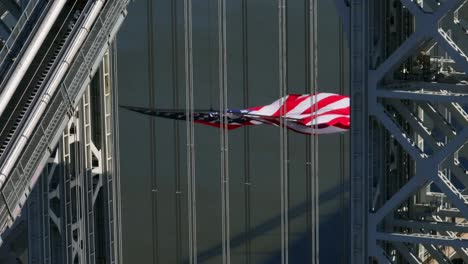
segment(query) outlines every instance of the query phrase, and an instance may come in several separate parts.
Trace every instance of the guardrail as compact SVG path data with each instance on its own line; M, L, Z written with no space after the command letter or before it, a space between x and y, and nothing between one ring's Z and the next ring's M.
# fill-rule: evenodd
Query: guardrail
M33 38L21 57L20 56L20 60L9 78L5 79L2 83L0 94L0 116L2 115L10 100L33 60L50 31L50 30L56 21L57 18L61 12L67 0L58 0L53 2L49 12L48 12Z
M66 76L57 92L52 97L34 132L29 139L24 150L19 156L7 178L1 191L0 202L0 233L7 228L20 213L26 199L42 171L50 155L50 151L54 148L61 136L62 132L70 117L69 114L79 102L84 90L89 84L93 75L99 67L100 62L126 15L126 7L129 0L113 0L107 2L94 24L78 54L70 65Z
M39 0L31 0L26 7L17 22L14 28L11 32L0 52L0 65L2 64L7 54L8 54L17 38L19 37L20 33L21 32L31 16L32 13L36 7L41 1Z
M54 1L40 1L35 5L30 5L31 13L24 13L23 15L27 16L29 20L18 23L18 27L15 27L13 34L10 35L9 44L0 51L1 55L0 68L0 91L1 91L19 62L19 58L23 55L25 51L45 17L53 2Z
M29 37L26 38L25 41L30 40L31 32L35 31L39 25L38 23L31 24L30 27L26 28L32 17L36 20L32 22L37 22L42 20L45 15L44 13L38 14L34 14L37 12L47 10L50 5L52 1L31 0L26 7L17 22L14 28L10 34L8 38L3 45L4 45L0 51L0 68L4 67L4 63L10 54L14 49L14 47L22 34L28 34ZM36 10L39 8L41 10Z
M68 47L66 53L60 62L53 75L46 85L45 92L41 95L41 99L36 105L27 120L26 126L22 131L22 133L16 141L13 149L8 154L7 158L0 171L0 189L3 185L3 183L10 173L17 159L35 130L52 97L58 89L61 81L69 68L69 66L77 55L79 50L87 37L88 33L99 14L104 3L104 0L96 0L93 5L84 22ZM0 100L0 107L2 106Z

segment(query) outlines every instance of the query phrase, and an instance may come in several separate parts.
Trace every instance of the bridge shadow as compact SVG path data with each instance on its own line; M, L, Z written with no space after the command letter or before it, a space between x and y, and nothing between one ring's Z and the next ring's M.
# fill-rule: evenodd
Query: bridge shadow
M341 219L341 212L337 212L327 216L324 221L321 222L320 229L321 234L328 234L320 236L320 262L330 264L346 263L346 248L340 248L343 244L343 240L346 239L345 231L342 227L344 223L340 222ZM305 232L290 244L289 249L289 263L309 263L311 259L311 238L310 233ZM271 253L271 257L262 262L265 264L281 264L281 250L277 250Z
M281 215L279 214L270 219L254 227L248 232L244 232L236 235L230 240L231 250L243 245L248 241L261 236L281 226ZM290 244L290 259L291 263L301 263L306 259L310 259L310 251L311 243L310 234L304 233L299 239ZM220 256L222 253L222 243L203 251L198 254L198 260L200 264L214 257ZM309 204L307 200L289 209L289 220L291 221L306 214ZM325 192L320 195L320 203L322 204L337 198L344 190L344 186L339 186ZM331 234L338 232L337 227L343 226L339 223L341 212L337 212L325 218L325 222L333 221L332 225L326 225L332 228ZM271 258L266 260L265 264L270 264L281 263L281 250L273 252ZM324 227L323 218L320 226L321 233ZM332 236L334 241L339 240L336 236ZM322 241L327 236L322 236L321 239ZM323 257L329 255L325 253ZM331 254L336 254L336 252L331 252ZM184 263L188 263L187 259ZM327 240L331 239L330 236Z

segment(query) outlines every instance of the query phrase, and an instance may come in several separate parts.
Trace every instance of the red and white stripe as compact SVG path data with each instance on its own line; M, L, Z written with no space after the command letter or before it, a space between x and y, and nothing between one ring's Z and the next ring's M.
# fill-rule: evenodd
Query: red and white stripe
M319 93L314 95L305 95L291 94L279 99L271 104L263 106L250 108L248 114L245 115L253 120L246 125L254 125L264 123L279 125L281 117L285 125L290 129L301 133L310 134L326 134L347 131L350 126L350 104L349 97L331 93Z

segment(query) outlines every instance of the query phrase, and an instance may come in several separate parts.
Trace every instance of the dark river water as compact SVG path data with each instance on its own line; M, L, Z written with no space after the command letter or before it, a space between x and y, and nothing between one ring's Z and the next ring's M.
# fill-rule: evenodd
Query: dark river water
M186 127L184 122L150 118L121 109L120 114L120 141L123 249L124 263L187 263L189 246L188 229ZM281 225L280 136L278 127L258 126L229 131L229 147L231 263L281 263ZM183 1L165 0L137 0L129 5L127 18L118 35L118 83L120 104L164 108L185 108L184 38ZM228 105L232 108L269 104L279 97L278 30L278 0L227 0L227 57ZM347 263L348 223L346 181L347 177L348 134L336 134L319 136L320 226L320 263ZM197 222L196 226L198 263L222 263L222 235L220 161L220 136L219 129L195 125L196 202ZM217 0L207 1L193 1L193 63L194 100L196 109L219 108ZM311 194L306 167L306 136L290 132L289 137L289 263L310 263L310 226L308 198ZM319 5L319 91L324 92L347 93L347 47L332 0L320 0ZM288 1L287 15L288 57L288 93L306 93L307 69L305 0Z

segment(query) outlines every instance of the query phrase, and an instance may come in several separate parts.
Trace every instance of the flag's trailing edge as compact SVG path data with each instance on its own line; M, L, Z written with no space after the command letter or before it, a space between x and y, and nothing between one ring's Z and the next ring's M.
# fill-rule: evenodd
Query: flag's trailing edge
M300 133L309 134L325 134L341 132L349 130L350 124L350 104L349 97L341 95L329 93L319 93L314 95L304 95L294 94L288 95L268 105L239 110L230 109L226 110L228 123L228 129L233 129L249 125L268 124L280 126L280 119L283 119L283 124L290 129ZM125 109L152 116L167 118L177 120L187 120L186 114L185 110L175 110L153 109L138 107L121 106ZM220 111L210 110L196 110L194 113L194 122L220 128L221 124Z

